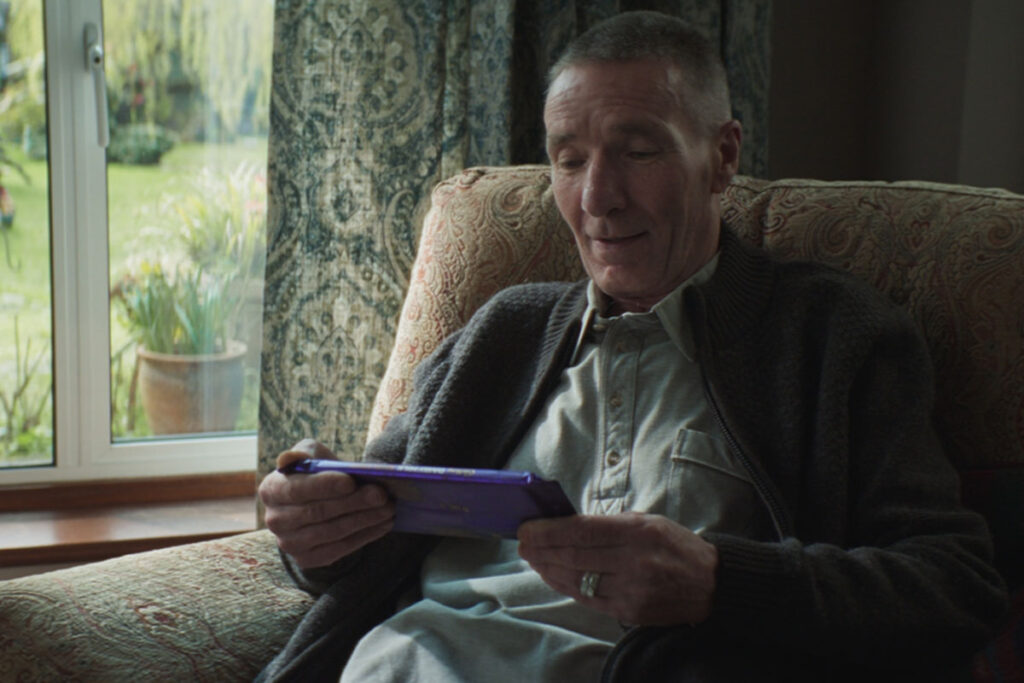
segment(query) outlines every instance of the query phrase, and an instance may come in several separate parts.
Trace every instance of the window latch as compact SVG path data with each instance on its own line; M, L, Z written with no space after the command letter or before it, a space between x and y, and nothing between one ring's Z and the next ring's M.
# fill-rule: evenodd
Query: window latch
M109 142L109 130L106 85L104 67L104 53L97 24L87 23L84 28L85 61L87 70L91 72L93 80L95 99L98 139L98 143L102 148L106 148Z

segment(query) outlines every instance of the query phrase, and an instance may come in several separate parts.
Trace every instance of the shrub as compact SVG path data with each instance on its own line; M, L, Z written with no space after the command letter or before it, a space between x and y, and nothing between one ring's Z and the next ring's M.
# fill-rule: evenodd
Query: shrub
M169 130L154 124L129 124L116 127L112 132L107 151L107 162L143 165L156 165L165 153L172 149L175 143L175 138Z

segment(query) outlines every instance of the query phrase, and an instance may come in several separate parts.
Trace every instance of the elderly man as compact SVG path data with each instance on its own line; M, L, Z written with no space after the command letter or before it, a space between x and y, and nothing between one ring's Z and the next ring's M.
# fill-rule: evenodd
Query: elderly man
M957 480L930 427L931 375L927 349L909 321L864 285L817 265L778 262L742 244L720 220L719 197L737 170L742 128L731 117L724 69L710 45L679 21L651 13L625 13L593 28L574 42L553 69L544 114L556 204L575 237L588 282L523 285L498 294L419 368L408 412L395 418L364 455L375 461L524 469L560 481L581 515L523 523L515 541L447 539L392 533L393 505L382 490L339 474L269 475L260 486L269 524L299 579L324 595L264 676L269 679L312 680L339 676L344 681L462 680L658 680L826 680L852 675L928 680L956 670L1001 612L1006 595L989 561L990 546L983 520L958 506ZM307 440L279 458L334 457L326 447Z

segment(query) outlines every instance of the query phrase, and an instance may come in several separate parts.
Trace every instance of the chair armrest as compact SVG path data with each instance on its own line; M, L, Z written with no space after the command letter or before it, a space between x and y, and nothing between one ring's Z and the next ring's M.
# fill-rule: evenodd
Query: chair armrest
M271 533L262 530L227 538L130 555L102 562L0 582L0 680L167 680L218 681L250 680L283 645L312 602L312 597L298 588L284 569Z

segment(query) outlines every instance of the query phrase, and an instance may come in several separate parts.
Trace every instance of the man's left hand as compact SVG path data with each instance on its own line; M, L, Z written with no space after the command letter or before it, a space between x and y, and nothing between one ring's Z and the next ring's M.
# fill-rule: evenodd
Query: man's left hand
M518 531L519 553L541 577L552 588L624 623L635 625L668 625L703 622L710 615L718 557L716 548L688 529L662 516L637 513L603 516L581 515L562 518L534 520L521 525ZM581 580L585 572L598 572L600 577L594 598L581 595Z

